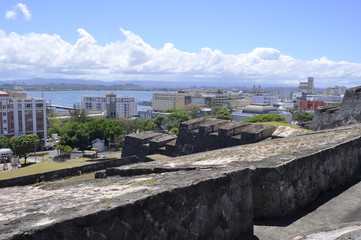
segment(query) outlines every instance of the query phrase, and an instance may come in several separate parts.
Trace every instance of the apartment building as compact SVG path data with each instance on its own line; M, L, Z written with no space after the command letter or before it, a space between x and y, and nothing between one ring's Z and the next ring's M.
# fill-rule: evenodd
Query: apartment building
M189 104L193 104L201 106L206 105L210 107L217 106L228 106L231 99L233 100L232 95L224 93L206 93L184 92L179 93L173 92L163 92L161 93L153 93L152 107L154 111L161 111L169 109L181 109L185 106ZM239 95L236 96L239 98Z
M186 99L186 94L173 92L161 92L157 93L153 93L152 106L153 110L156 111L161 111L169 109L180 109L187 105Z
M8 136L16 136L30 134L34 134L38 135L40 139L46 138L47 134L46 111L46 104L45 99L41 98L28 98L25 93L7 93L1 91L0 94L0 134Z
M277 100L278 100L277 96L258 95L254 95L253 97L252 95L252 103L255 104L267 104L271 106L273 106L277 105Z
M88 110L103 111L106 117L111 118L119 118L133 116L137 114L137 105L135 97L129 96L118 96L112 92L105 95L90 95L82 96L81 105L82 109Z

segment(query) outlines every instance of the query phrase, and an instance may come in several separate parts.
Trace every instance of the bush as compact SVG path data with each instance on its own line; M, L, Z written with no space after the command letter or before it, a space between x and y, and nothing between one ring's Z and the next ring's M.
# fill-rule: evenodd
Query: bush
M71 155L69 154L65 154L63 155L55 156L55 157L51 159L55 162L64 162L70 159L71 157Z
M245 122L250 122L254 123L265 122L278 122L287 123L284 117L281 116L277 114L263 114L265 115L260 115L248 118L248 119L242 121Z

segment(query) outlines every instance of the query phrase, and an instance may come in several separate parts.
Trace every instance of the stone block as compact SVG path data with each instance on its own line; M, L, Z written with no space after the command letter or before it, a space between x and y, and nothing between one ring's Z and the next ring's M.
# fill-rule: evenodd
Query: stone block
M281 138L290 137L304 134L308 134L307 133L306 131L299 130L284 126L278 126L277 128L272 135L272 139Z
M199 125L199 132L206 133L208 133L218 131L219 128L224 125L230 122L229 120L215 119L210 119Z
M163 135L165 134L161 132L149 131L145 131L147 132L142 132L134 134L127 135L125 138L122 153L122 157L134 156L135 154L141 160L143 160L145 156L151 153L149 143L152 139Z
M243 130L251 124L252 123L244 122L231 122L221 126L218 130L218 134L219 136L224 138L226 137L230 137L241 133L242 129Z
M207 118L198 118L194 119L187 121L181 123L180 126L180 131L182 130L186 131L195 130L193 129L198 129L199 125L205 122L206 120L207 122Z
M241 137L245 143L254 143L258 141L262 140L271 136L276 129L276 127L271 125L259 124L253 124L242 130L241 135Z
M150 149L154 150L161 147L165 146L167 143L172 141L176 139L177 137L176 135L168 134L163 134L158 136L157 136L153 138L149 141L149 145Z

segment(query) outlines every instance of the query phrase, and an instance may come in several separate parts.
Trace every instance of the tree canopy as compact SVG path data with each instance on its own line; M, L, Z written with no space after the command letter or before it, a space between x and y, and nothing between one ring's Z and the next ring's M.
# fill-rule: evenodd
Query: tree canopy
M232 117L230 113L228 112L228 108L226 107L222 107L216 114L216 118L221 119L229 120L233 118Z
M84 150L91 146L91 142L97 138L101 139L106 140L106 145L110 146L109 143L113 143L117 147L121 147L125 136L126 135L136 132L146 131L155 129L155 125L153 121L148 119L145 120L141 119L130 120L128 119L113 119L109 118L93 119L84 122L83 119L71 118L64 125L61 129L60 138L60 145L67 145L73 148L79 148L80 150Z
M37 144L39 144L40 140L38 136L34 134L29 135L15 136L10 139L10 145L15 155L17 155L19 158L24 157L25 161L25 165L28 157L30 153L34 151Z
M9 146L9 139L3 135L0 135L0 148L8 148Z
M313 114L309 113L302 109L293 109L289 111L292 113L292 120L294 121L303 122L312 121L313 118Z
M243 121L244 122L250 122L254 123L263 122L278 122L287 123L284 117L281 116L277 114L263 114L259 115L256 116L252 117L251 117Z

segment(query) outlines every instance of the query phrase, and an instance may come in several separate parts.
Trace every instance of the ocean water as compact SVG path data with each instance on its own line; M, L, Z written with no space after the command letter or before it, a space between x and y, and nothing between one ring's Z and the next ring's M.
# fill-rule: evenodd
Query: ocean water
M47 103L68 106L72 106L75 104L80 104L82 96L89 95L105 95L108 91L25 91L29 97L41 98L45 98ZM135 97L137 102L142 101L152 101L152 96L155 91L113 91L118 95L122 95L131 96ZM152 106L146 106L138 105L138 111L143 110L150 110Z

